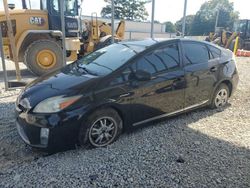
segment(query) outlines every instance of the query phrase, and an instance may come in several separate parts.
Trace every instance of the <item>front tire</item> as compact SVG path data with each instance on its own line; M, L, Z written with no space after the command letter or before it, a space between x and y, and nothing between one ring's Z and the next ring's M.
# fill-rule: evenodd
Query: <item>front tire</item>
M61 46L57 43L51 40L44 39L46 40L38 40L29 45L29 46L25 52L24 61L24 62L29 70L33 73L38 76L40 76L44 74L60 68L63 67L63 52Z
M225 107L228 102L229 96L230 94L228 86L225 84L221 84L216 90L213 96L213 99L212 99L210 107L214 109L222 108Z
M104 147L112 143L118 138L122 131L123 125L122 121L118 113L114 110L110 108L106 109L104 109L96 111L88 117L86 123L83 123L83 124L80 129L79 138L79 142L81 146L102 147Z

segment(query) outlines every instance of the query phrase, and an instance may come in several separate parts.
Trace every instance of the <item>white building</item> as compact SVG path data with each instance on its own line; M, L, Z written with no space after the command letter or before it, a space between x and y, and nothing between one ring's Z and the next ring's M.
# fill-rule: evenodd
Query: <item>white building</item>
M150 37L151 27L151 23L149 22L143 22L131 21L125 20L125 39L137 39L148 38ZM154 26L154 37L157 38L163 38L167 37L168 38L176 35L168 33L165 32L165 24L155 23ZM100 17L96 18L98 19L108 23L111 23L111 19L104 18ZM83 19L91 20L91 16L82 16L82 20ZM115 24L118 24L120 20L115 19Z

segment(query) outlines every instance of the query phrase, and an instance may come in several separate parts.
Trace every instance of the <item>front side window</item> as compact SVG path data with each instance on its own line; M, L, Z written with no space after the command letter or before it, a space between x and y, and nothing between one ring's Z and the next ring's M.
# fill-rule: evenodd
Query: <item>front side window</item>
M122 84L130 80L130 77L132 73L131 69L128 67L124 69L120 74L120 75L113 79L110 84L113 85L117 85Z
M132 66L135 73L138 70L142 70L148 72L152 74L154 74L157 70L153 63L152 63L145 58L141 58L141 59L137 61L137 63Z
M172 70L179 67L180 64L179 59L179 52L177 44L171 44L164 47L162 47L153 51L141 58L133 65L133 69L134 71L139 70L143 70L152 74L157 73L168 70Z
M184 54L188 62L186 63L191 64L195 64L204 63L208 62L209 58L209 55L207 47L205 45L198 43L184 42L183 45L184 50Z
M159 59L163 65L167 70L178 68L180 64L179 59L179 52L177 44L172 44L162 48L155 51L155 56L159 58Z

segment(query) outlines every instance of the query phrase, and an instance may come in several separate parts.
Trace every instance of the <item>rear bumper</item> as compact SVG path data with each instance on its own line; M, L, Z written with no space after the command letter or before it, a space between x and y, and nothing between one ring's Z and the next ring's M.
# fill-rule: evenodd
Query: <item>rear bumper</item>
M230 97L234 94L237 88L239 81L239 77L238 73L235 73L232 78L232 89Z

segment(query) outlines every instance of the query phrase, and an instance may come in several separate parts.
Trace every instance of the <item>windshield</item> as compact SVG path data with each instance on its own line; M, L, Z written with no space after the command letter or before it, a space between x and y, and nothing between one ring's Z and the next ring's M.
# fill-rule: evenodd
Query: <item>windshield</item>
M65 14L71 16L78 16L78 4L77 2L79 1L75 0L66 0L65 3Z
M244 33L246 29L247 24L246 20L241 20L237 22L236 22L234 26L234 30L237 32L241 32Z
M114 71L120 67L136 54L133 50L122 44L114 44L96 51L80 59L75 62L78 67L84 69L87 73L91 74L100 75L106 75Z
M76 0L66 0L64 1L65 7L65 12L64 12L66 16L78 16L78 1ZM60 7L59 0L52 0L52 10L54 14L59 14L60 12Z

